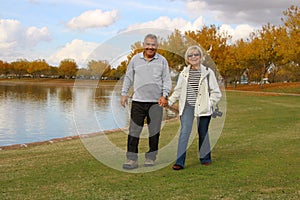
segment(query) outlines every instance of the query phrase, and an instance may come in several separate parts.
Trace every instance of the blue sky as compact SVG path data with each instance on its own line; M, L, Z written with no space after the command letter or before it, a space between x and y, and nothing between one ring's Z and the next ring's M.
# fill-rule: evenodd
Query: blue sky
M155 29L162 29L172 31L176 28L182 31L200 29L204 25L209 25L214 24L221 27L221 31L226 31L233 36L233 40L241 38L246 38L251 31L258 29L269 22L276 25L281 23L280 19L283 15L282 12L292 5L298 5L296 0L225 0L169 0L149 1L143 0L137 1L131 0L127 1L123 0L46 0L0 0L1 5L0 12L0 60L11 62L20 59L26 59L30 61L38 59L45 59L49 64L58 66L60 61L67 58L73 59L78 63L80 67L84 67L86 62L93 51L98 47L110 40L125 32L148 28ZM111 52L108 49L106 53ZM111 60L115 57L109 57Z

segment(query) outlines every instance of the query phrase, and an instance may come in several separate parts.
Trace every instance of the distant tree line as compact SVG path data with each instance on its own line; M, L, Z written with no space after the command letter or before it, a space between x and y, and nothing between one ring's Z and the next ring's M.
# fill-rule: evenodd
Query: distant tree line
M220 75L225 83L238 83L244 75L248 82L261 82L265 77L271 82L296 81L300 81L300 33L299 29L300 23L300 14L298 6L292 6L283 12L282 24L276 26L269 23L249 35L247 39L241 39L235 42L231 42L232 36L227 33L220 34L219 28L214 25L206 26L196 31L186 31L183 35L179 30L175 30L165 39L159 38L159 48L158 52L167 58L171 70L175 72L182 70L184 64L184 54L188 46L197 44L201 46L206 53L205 64L213 68L217 67L217 71ZM0 60L0 75L4 77L31 77L35 78L42 77L65 78L100 79L120 79L125 73L130 59L137 53L142 51L142 42L137 42L131 45L131 52L123 62L115 68L110 65L108 61L102 60L93 60L88 62L86 68L79 68L75 61L70 59L66 59L60 62L59 66L51 66L43 60L37 60L30 62L26 60L19 60L9 63Z
M64 78L68 79L73 78L76 76L78 66L74 60L68 59L61 61L59 67L51 66L44 60L35 60L31 62L26 60L27 59L20 59L18 60L10 63L0 60L0 73L1 77L16 78L23 78L25 77L30 78L40 78L44 77L55 78Z

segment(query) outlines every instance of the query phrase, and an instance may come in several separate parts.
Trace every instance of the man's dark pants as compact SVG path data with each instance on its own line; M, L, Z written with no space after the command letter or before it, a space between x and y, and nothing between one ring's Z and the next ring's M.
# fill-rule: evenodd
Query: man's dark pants
M145 118L148 126L149 138L149 151L145 154L146 159L156 160L156 157L158 149L159 138L162 119L163 113L163 108L158 105L158 103L148 102L142 102L132 101L131 116L129 131L127 147L127 154L126 152L127 159L134 160L138 160L138 146L140 137L144 124Z

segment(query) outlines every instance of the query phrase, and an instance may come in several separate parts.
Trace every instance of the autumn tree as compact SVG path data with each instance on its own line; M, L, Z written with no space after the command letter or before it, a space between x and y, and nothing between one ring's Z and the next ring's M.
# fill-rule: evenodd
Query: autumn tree
M20 59L11 63L12 69L12 73L14 73L18 78L22 78L27 72L27 69L29 65L29 62L25 59Z
M128 61L122 61L117 68L117 71L118 77L116 78L120 79L126 72L127 67L128 63Z
M71 59L66 59L62 61L61 60L58 70L58 72L61 77L69 79L75 77L77 73L77 69L78 67L75 61Z
M91 77L91 73L88 69L84 68L82 68L78 70L77 73L77 77L82 78L84 79L89 78Z
M286 57L291 61L299 65L300 65L300 8L297 6L292 6L287 10L283 12L284 16L284 18L282 18L283 23L287 30L289 41L286 45L287 48L283 48L286 52Z
M128 63L129 63L132 57L137 54L141 52L143 52L143 43L139 41L137 42L136 42L132 45L131 46L131 52L127 57Z
M98 61L92 60L88 62L88 69L93 77L97 79L99 79L103 76L105 76L104 74L108 67L109 69L110 67L109 62L105 60L100 60Z
M46 61L44 60L36 60L34 61L29 63L28 65L27 72L32 75L36 78L41 76L43 74L48 74L50 67Z
M8 76L8 73L9 75L12 71L12 65L11 67L10 63L2 61L1 59L0 62L0 75Z
M116 77L120 76L117 74L117 70L113 68L114 69L111 69L108 75L107 74L108 79L113 80L118 78Z
M225 50L224 48L224 53L222 54L223 58L224 58L223 63L218 66L218 70L222 77L224 82L225 86L226 87L228 83L232 82L235 84L240 80L240 76L241 76L244 70L243 70L245 67L242 63L239 57L239 55L242 57L239 50L237 49L240 49L240 44L244 44L243 39L236 44L231 46L226 46Z
M171 70L177 71L177 72L182 70L182 68L185 64L184 58L184 54L186 50L184 39L183 35L181 34L179 30L175 30L167 39L161 41L159 45L158 53L159 53L165 57L168 61L169 66Z
M285 11L283 12L284 16L285 17L281 18L283 25L286 30L286 37L282 38L281 47L282 45L281 52L284 55L283 58L286 63L286 69L281 70L281 74L285 71L289 73L290 75L288 80L299 81L300 79L300 25L300 8L297 6L292 5L292 6Z
M273 25L269 24L263 26L262 29L253 34L253 36L252 40L250 44L251 55L249 55L253 65L254 71L259 74L259 80L262 84L263 79L268 77L268 73L270 72L271 68L274 68L281 65L282 58L278 52L280 47L280 44L278 39L281 34L282 29Z
M106 79L110 78L112 73L111 74L112 69L110 65L108 65L104 70L102 74L101 79Z

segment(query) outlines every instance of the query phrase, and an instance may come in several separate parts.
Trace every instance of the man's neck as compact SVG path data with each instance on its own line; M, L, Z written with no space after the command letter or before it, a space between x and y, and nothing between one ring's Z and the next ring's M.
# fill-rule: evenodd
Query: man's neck
M148 61L152 60L154 58L155 54L154 55L150 57L148 56L144 53L145 54L143 54L145 59Z

